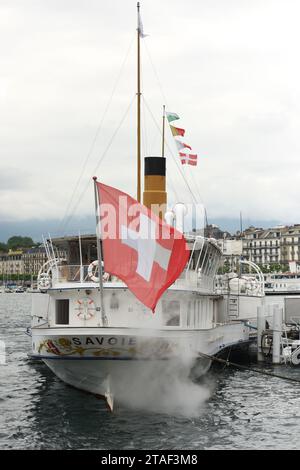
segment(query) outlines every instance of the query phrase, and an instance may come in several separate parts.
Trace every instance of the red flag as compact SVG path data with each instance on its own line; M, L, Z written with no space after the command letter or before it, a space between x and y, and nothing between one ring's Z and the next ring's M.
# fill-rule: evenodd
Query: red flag
M182 136L182 138L185 134L185 129L176 127L171 125L170 124L170 128L172 133L174 137L177 136Z
M192 150L192 147L177 139L174 139L176 143L178 150L181 151L182 149L189 148L187 149Z
M198 165L197 164L197 154L191 154L180 152L179 153L182 165L183 164L188 164L194 166Z
M141 302L154 311L157 303L163 293L179 276L183 270L189 258L189 250L183 234L167 224L146 207L128 195L112 187L97 182L100 205L100 219L104 266L105 271L116 276L125 282L128 287Z

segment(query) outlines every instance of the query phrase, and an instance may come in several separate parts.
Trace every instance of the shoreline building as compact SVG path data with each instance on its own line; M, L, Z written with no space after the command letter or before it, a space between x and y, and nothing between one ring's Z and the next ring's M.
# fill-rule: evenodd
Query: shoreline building
M283 231L287 228L282 226L281 226L268 229L249 227L248 229L244 230L242 239L243 243L243 248L242 253L245 258L246 259L259 265L266 266L273 264L281 264L282 262L281 243Z
M0 253L0 274L3 278L4 275L8 280L12 275L24 275L24 262L22 258L23 252L22 250L10 250L6 253Z
M300 263L300 223L292 226L286 227L282 234L281 241L281 260L283 264Z
M37 247L33 247L28 250L24 252L22 256L24 264L24 274L36 276L38 273L41 267L47 260L47 255L44 246L39 246Z
M45 248L42 244L41 246L37 246L27 249L10 250L4 253L0 253L0 275L2 279L10 280L12 276L21 275L34 276L34 277L38 275L40 269L43 265L48 259ZM65 258L66 252L62 250L57 252L57 256L61 258Z
M237 269L239 257L253 262L262 267L270 269L273 266L277 270L282 270L293 272L300 272L300 224L296 224L289 226L280 225L267 229L251 226L242 232L236 232L233 236L229 232L223 231L218 226L212 224L205 228L206 236L215 238L223 253L223 265L230 269Z

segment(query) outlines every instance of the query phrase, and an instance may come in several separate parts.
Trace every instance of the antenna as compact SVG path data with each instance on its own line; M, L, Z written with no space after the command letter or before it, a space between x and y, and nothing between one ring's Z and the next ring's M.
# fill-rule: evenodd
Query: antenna
M165 105L163 105L163 114L162 118L163 122L162 129L162 157L166 156L165 155Z

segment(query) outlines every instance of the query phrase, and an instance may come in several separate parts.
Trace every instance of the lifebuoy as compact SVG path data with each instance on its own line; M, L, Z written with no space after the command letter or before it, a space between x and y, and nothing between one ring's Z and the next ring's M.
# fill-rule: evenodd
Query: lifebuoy
M99 282L99 277L94 275L98 267L98 260L94 260L88 267L88 275L90 279L94 282ZM103 273L103 279L104 281L108 281L109 279L109 273ZM103 267L103 263L102 261L102 265Z
M79 311L77 315L80 319L88 320L94 316L94 311L96 310L94 305L94 301L89 297L85 297L81 299L77 299L76 304L78 305L77 309L75 306L75 309Z
M41 289L46 289L50 287L51 282L51 278L49 273L48 272L46 273L42 273L39 275L38 282L38 287Z
M88 275L91 280L95 282L99 282L99 277L95 276L96 269L98 268L98 260L94 260L88 267Z

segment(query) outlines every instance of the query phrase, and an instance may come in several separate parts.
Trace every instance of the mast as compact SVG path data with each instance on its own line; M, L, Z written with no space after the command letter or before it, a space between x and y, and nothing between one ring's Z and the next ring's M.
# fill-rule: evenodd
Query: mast
M138 1L137 6L137 17L138 21L137 34L137 201L141 203L141 100L140 67L140 23L139 16L140 4Z
M241 238L242 236L243 228L243 224L242 213L240 210L240 228Z
M164 155L165 149L165 105L163 105L163 117L162 134L162 157L166 156Z
M79 230L79 247L80 263L80 282L83 282L84 274L83 267L82 256L82 252L81 235Z
M97 188L97 177L93 177L94 183L94 191L95 205L96 227L96 237L97 245L98 265L99 287L100 295L101 315L102 325L97 326L107 326L107 318L105 312L104 298L103 287L103 280L102 257L102 252L100 238L101 234L100 231L100 227L99 204L100 206L99 194Z

